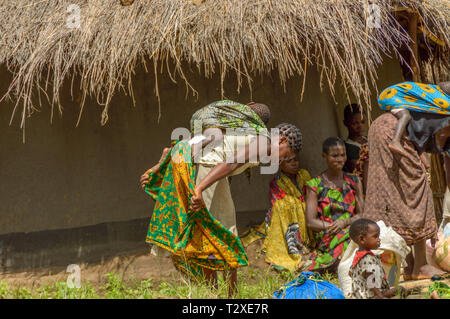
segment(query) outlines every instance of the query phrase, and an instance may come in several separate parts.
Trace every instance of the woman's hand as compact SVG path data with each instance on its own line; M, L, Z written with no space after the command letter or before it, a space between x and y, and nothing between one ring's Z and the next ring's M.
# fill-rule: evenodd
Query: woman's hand
M141 176L140 180L142 189L144 190L146 185L148 184L149 175L146 173L145 173L142 175Z
M202 196L202 191L198 188L195 189L195 193L191 198L191 210L195 212L201 209L204 205L203 199Z
M347 226L347 221L345 220L338 220L334 222L328 227L328 232L332 235L334 235L340 232L341 230Z

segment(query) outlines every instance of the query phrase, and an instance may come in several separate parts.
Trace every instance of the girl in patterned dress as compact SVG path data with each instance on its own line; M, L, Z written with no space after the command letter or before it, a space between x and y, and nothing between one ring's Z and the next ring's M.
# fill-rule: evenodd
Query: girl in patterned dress
M341 256L347 247L350 240L348 232L351 222L358 218L356 214L362 211L363 202L361 182L357 176L343 172L343 167L346 161L345 143L340 139L336 137L329 137L323 144L323 158L326 160L328 168L321 174L307 182L307 188L306 213L307 225L314 233L314 238L316 243L315 248L310 259L310 263L307 267L307 271L322 270L326 270L335 271Z
M405 295L410 292L402 287L396 288L390 288L379 256L375 255L371 250L375 250L379 248L380 244L380 228L374 221L365 218L361 218L352 223L349 232L351 239L358 244L359 248L354 257L349 273L349 275L352 279L352 288L351 299L385 299L393 297L400 292Z
M306 182L311 179L310 175L307 170L300 168L299 153L287 158L280 163L280 173L275 176L270 183L270 207L263 222L258 226L254 226L240 238L245 248L258 239L264 238L264 240L261 252L265 255L265 261L278 270L286 269L290 271L294 271L302 267L308 253L309 233L306 226L305 217L305 202Z

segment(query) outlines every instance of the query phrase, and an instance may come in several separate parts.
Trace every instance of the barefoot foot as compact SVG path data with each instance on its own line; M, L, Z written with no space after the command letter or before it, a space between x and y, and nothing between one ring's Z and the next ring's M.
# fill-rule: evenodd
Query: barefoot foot
M419 273L412 273L411 277L414 280L426 279L430 279L434 276L441 276L445 274L445 272L437 268L427 264L421 267L420 268Z

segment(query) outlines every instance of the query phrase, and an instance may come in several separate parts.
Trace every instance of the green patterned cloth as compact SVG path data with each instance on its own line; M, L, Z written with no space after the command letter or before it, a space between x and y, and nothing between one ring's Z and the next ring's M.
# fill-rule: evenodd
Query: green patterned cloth
M191 147L188 142L178 142L171 150L158 169L153 172L148 170L149 179L144 191L156 201L148 231L146 242L152 243L169 251L173 254L172 259L176 268L194 278L200 280L203 275L202 267L214 270L223 270L248 265L248 260L240 240L209 213L205 206L195 213L190 210L190 199L195 189L195 182L196 168L191 159Z
M265 124L261 119L249 106L229 100L222 100L220 101L214 102L196 111L192 116L190 124L192 132L196 133L201 132L205 129L215 127L223 129L238 129L248 134L248 130L253 130L256 135L270 136ZM198 122L202 126L195 127Z

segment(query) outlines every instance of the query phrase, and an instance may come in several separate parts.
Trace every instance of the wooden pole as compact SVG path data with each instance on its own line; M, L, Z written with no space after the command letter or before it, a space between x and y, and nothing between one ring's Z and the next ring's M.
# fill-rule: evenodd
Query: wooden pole
M431 154L430 159L429 179L430 185L433 195L433 199L435 214L438 224L442 218L443 210L443 198L447 186L446 184L445 173L443 167L443 162L440 154ZM411 47L412 53L409 60L409 64L412 70L412 77L414 82L423 82L422 74L420 65L418 47L418 38L417 36L418 32L419 16L417 12L408 12L408 34L413 41Z
M412 51L411 57L409 63L412 70L413 74L412 74L414 82L420 82L420 71L418 49L417 33L418 27L418 14L415 12L410 12L409 15L408 29L408 33L413 42L411 47Z

